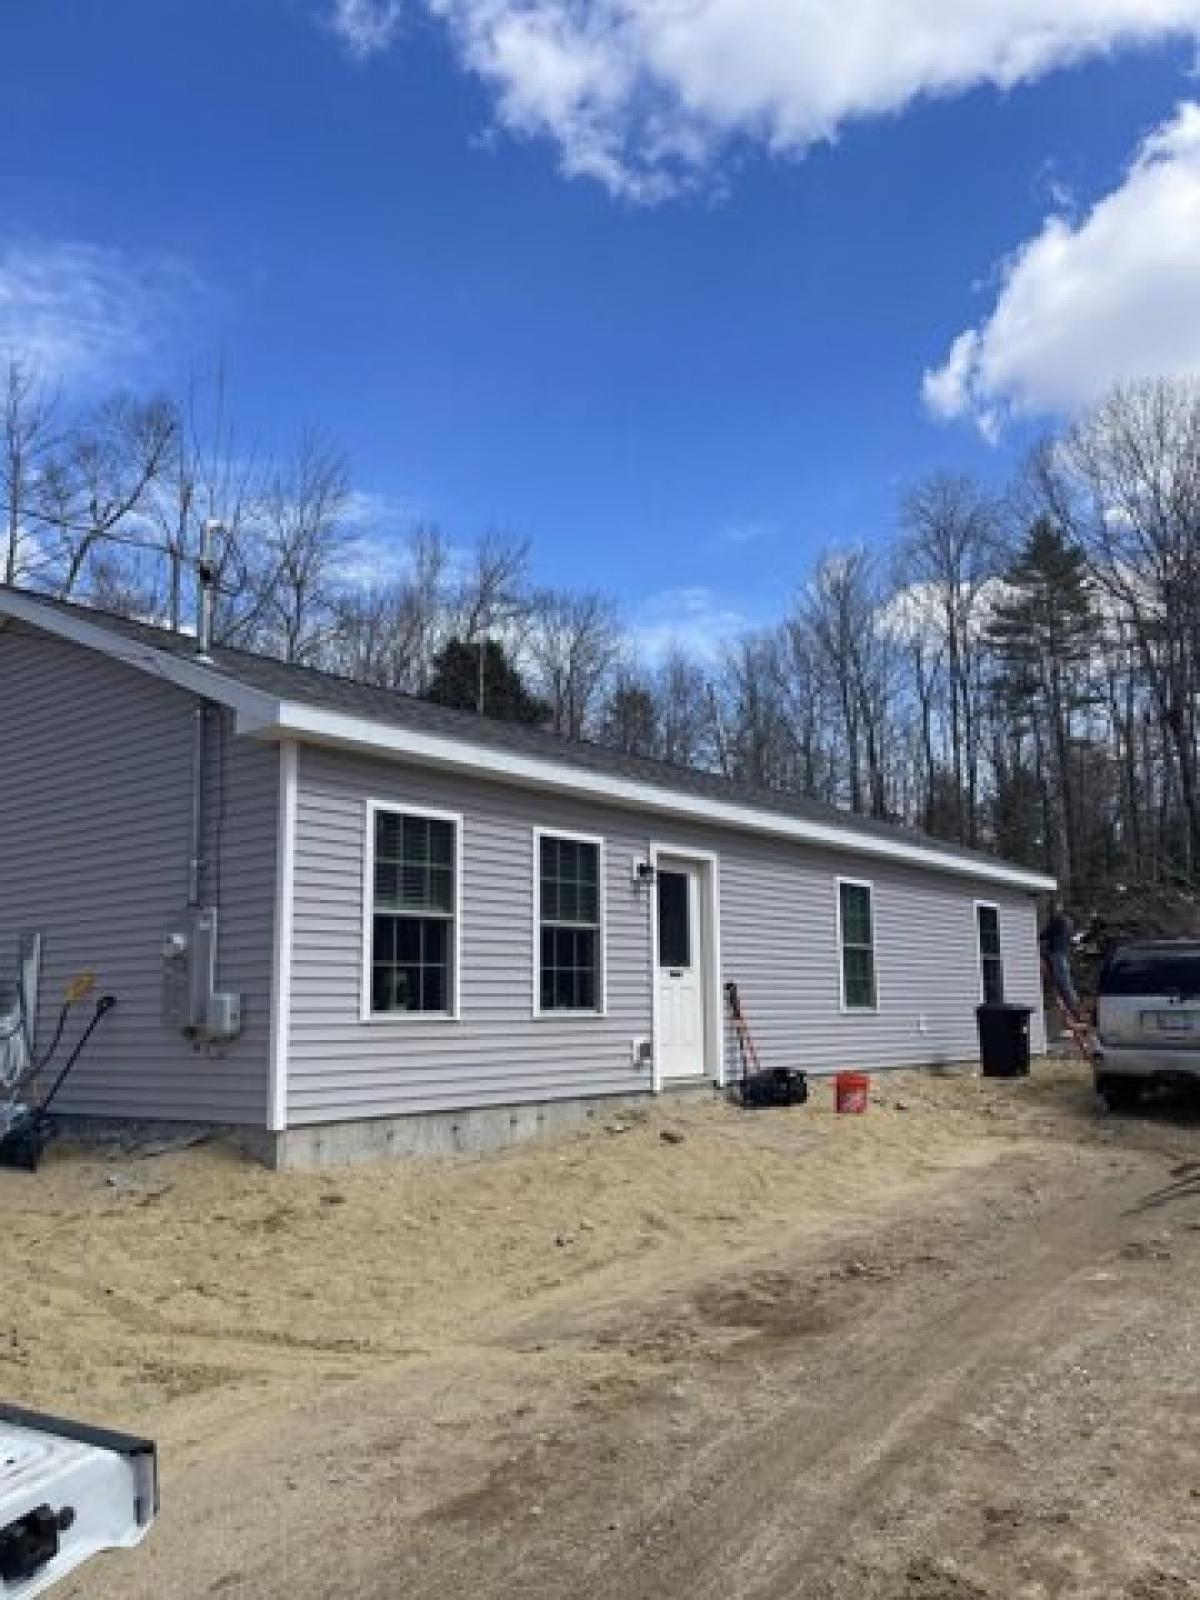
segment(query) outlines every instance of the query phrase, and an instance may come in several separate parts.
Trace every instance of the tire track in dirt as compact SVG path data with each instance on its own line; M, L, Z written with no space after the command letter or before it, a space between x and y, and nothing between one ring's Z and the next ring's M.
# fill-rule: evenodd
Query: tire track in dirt
M857 1395L822 1428L798 1437L786 1419L752 1441L734 1468L757 1504L770 1506L769 1498L756 1492L781 1479L803 1482L803 1519L799 1526L790 1514L760 1520L736 1557L737 1594L756 1600L793 1600L823 1553L836 1549L850 1508L873 1505L899 1465L935 1449L948 1421L958 1421L1007 1375L1028 1370L1032 1351L1043 1365L1068 1359L1088 1341L1090 1331L1062 1313L1078 1275L1114 1255L1129 1232L1124 1213L1145 1191L1144 1179L1119 1182L1102 1196L1090 1194L1023 1239L1028 1252L1010 1259L1010 1270L956 1296L958 1302L924 1319L889 1359L877 1348L870 1378L857 1366L848 1376ZM727 1600L731 1591L724 1578L693 1586L695 1600Z
M695 1298L702 1319L707 1308L719 1342L737 1321L751 1340L743 1355L753 1361L754 1334L769 1334L769 1349L757 1352L777 1368L768 1405L731 1381L725 1390L731 1414L727 1426L700 1430L690 1454L661 1459L637 1435L656 1402L651 1386L633 1394L625 1441L600 1425L598 1437L577 1436L543 1482L530 1481L514 1498L501 1471L492 1486L455 1511L476 1513L474 1572L486 1571L488 1596L558 1597L570 1581L594 1600L792 1600L812 1594L820 1570L841 1546L856 1507L870 1506L899 1472L939 1446L940 1438L1000 1382L1040 1364L1066 1360L1089 1333L1064 1312L1083 1273L1116 1254L1132 1228L1128 1214L1153 1184L1147 1170L1094 1185L1000 1237L954 1238L957 1264L951 1274L913 1275L906 1287L870 1306L856 1281L836 1318L826 1306L815 1310L808 1288L796 1298L801 1314L789 1331L787 1305L773 1328L764 1304L773 1290L761 1272L699 1290ZM643 1459L634 1471L642 1517L606 1539L597 1518L612 1511L613 1476L639 1451ZM543 1502L538 1526L521 1530L523 1557L512 1562L514 1506L533 1497ZM412 1594L430 1600L454 1593L467 1576L452 1560L441 1579L416 1582ZM774 1292L783 1294L790 1268L779 1261ZM814 1282L812 1259L790 1271ZM553 1551L544 1550L540 1526L553 1527ZM589 1462L609 1465L589 1484ZM685 1361L697 1358L696 1344L683 1343ZM930 1224L930 1249L938 1249L937 1224ZM564 1549L575 1552L568 1568L559 1563Z

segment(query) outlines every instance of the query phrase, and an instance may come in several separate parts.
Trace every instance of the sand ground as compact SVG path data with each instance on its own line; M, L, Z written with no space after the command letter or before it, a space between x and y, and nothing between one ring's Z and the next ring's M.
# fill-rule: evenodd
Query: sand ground
M825 1085L808 1108L747 1115L721 1104L662 1105L499 1156L272 1176L216 1145L152 1157L56 1151L36 1178L0 1173L0 1394L154 1436L161 1449L164 1505L147 1544L88 1567L62 1592L91 1600L200 1597L620 1597L624 1600L1051 1600L1054 1596L1173 1600L1200 1594L1200 1126L1178 1107L1124 1120L1097 1116L1082 1067L1040 1065L1033 1079L1013 1084L906 1074L880 1079L867 1117L836 1118Z

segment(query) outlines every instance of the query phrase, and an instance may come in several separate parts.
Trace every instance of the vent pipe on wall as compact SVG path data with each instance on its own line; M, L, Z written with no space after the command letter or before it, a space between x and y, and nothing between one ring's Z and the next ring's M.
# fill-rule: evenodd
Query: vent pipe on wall
M206 902L207 879L206 840L206 793L208 728L218 708L199 696L192 709L191 746L191 781L186 909L167 928L162 947L163 966L162 1017L167 1027L176 1028L197 1045L219 1046L236 1038L241 1032L241 995L232 991L218 991L218 906ZM216 537L223 531L220 522L206 520L202 526L196 569L197 595L196 660L211 662L216 567L213 552Z
M207 716L205 704L201 702L194 707L192 715L191 776L188 878L188 906L194 908L201 906L203 884L205 753Z
M204 702L199 702L193 712L191 780L191 804L188 881L188 906L196 909L202 902L203 880L205 757L207 708ZM197 592L197 621L196 628L197 658L203 662L211 662L215 576L214 553L215 539L222 525L214 519L207 519L201 524L199 549L196 564Z

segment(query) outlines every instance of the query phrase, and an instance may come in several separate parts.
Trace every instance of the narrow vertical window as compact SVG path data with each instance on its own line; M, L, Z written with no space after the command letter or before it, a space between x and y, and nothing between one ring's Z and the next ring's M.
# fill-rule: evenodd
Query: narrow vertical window
M688 969L692 966L690 900L691 881L686 873L669 871L660 869L657 874L659 930L659 965L668 968Z
M838 887L841 955L842 1004L846 1010L874 1010L877 998L874 952L872 889L869 884L840 880Z
M999 909L993 904L978 903L976 907L978 946L982 997L985 1004L1001 1004L1005 995L1004 967L1000 931Z
M370 1000L372 1014L411 1013L454 1014L457 879L457 824L454 820L414 813L378 809L373 812L373 870L372 875Z
M601 855L599 842L563 836L539 835L538 840L538 1009L543 1012L599 1012L602 1008L602 914Z

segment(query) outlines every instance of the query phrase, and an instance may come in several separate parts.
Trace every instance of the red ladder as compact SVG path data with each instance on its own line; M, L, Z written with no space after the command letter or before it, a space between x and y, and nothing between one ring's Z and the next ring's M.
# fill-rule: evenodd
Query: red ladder
M1043 957L1042 970L1045 986L1053 996L1058 1010L1063 1020L1064 1030L1082 1059L1090 1064L1094 1054L1093 1031L1091 1024L1082 1017L1071 1012L1061 994L1049 961Z

